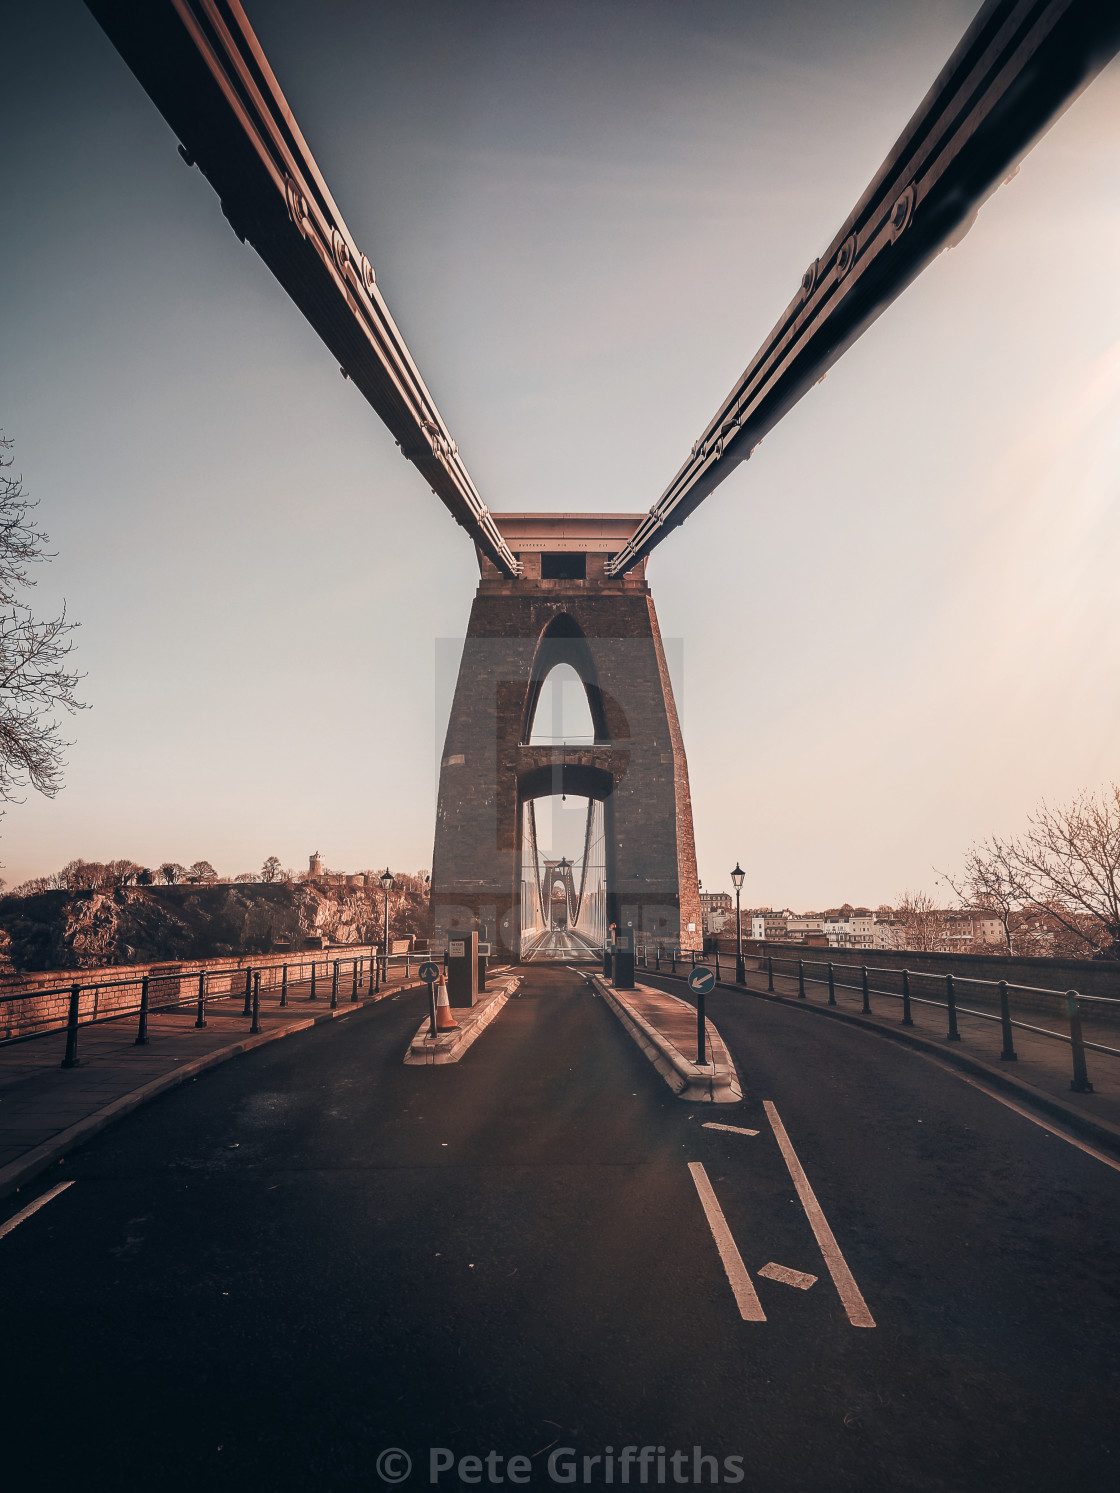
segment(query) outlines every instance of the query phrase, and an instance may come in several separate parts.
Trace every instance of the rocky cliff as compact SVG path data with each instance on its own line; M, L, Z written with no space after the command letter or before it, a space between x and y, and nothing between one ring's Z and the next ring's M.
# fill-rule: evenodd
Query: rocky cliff
M303 884L236 883L209 886L177 885L80 892L52 891L29 896L0 898L0 960L14 971L72 968L270 952L287 947L304 949L313 938L353 944L380 937L380 897L357 888ZM421 931L424 911L410 899L392 908L393 936Z

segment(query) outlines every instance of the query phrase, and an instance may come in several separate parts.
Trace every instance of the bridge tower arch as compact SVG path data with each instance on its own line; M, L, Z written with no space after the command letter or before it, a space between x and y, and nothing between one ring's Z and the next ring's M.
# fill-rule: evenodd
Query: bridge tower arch
M521 562L522 574L507 578L480 552L481 579L471 613L441 761L432 878L432 926L437 940L461 929L476 929L507 957L521 957L524 846L528 835L527 806L535 799L561 792L603 803L607 919L647 939L699 948L701 923L687 763L656 614L642 563L623 576L610 577L605 566L639 522L635 515L494 514ZM592 743L532 744L533 726L545 680L558 663L570 664L584 686L595 735Z

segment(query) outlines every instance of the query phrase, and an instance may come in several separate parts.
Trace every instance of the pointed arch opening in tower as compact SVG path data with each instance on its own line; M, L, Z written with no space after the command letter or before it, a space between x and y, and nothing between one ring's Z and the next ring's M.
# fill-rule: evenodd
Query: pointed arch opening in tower
M529 745L593 745L598 739L584 682L571 664L561 661L551 668L541 684L535 705L529 736Z

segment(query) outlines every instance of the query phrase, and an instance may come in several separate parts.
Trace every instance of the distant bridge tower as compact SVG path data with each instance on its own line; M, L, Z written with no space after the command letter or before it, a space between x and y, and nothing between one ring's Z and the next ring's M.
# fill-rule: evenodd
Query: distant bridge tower
M523 863L530 827L526 806L537 798L563 793L589 800L589 813L602 804L606 919L651 939L701 947L701 923L690 793L684 748L644 560L618 578L606 575L606 562L635 530L638 515L494 514L524 570L517 578L506 577L480 553L481 580L471 613L441 764L432 878L432 924L436 939L459 929L485 928L508 955L520 956L521 932L541 923L540 907L529 909ZM584 686L595 739L588 745L531 745L534 719L546 677L557 664L570 664Z

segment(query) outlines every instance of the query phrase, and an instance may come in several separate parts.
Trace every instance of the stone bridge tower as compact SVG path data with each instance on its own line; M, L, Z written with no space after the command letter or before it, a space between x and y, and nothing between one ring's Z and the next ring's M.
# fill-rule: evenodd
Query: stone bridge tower
M604 809L607 908L610 922L686 947L701 947L701 922L691 804L685 752L644 560L620 578L607 577L604 564L634 530L639 515L494 514L494 518L524 567L520 578L507 579L479 552L481 578L470 617L441 765L431 891L433 934L438 939L457 929L476 929L506 957L520 957L522 857L525 804L556 792L602 800ZM583 684L594 728L593 745L530 745L533 720L546 676L559 662L572 665Z

